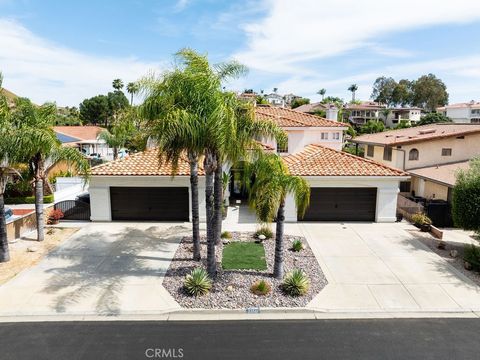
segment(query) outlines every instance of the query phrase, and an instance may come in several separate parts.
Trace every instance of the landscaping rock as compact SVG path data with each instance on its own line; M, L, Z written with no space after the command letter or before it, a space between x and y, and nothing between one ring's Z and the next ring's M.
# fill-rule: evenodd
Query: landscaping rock
M450 252L450 256L453 258L456 258L458 255L458 250L454 249L453 248Z
M466 261L464 261L464 268L467 270L472 270L472 264L470 262Z
M437 245L438 249L440 249L445 250L446 248L446 243L443 241L439 241Z
M222 240L222 243L225 245L229 244L231 242L227 239L223 239L225 240Z
M266 239L266 236L264 234L260 234L259 236L258 234L258 239L262 241Z

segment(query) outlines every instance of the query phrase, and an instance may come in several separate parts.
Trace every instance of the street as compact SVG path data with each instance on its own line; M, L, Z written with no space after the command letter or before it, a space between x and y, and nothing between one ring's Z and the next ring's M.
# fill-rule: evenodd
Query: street
M211 359L415 359L478 359L480 352L480 321L476 319L383 319L379 320L311 320L267 321L173 322L135 322L131 321L83 322L0 323L0 358L12 360L19 359L53 360L58 359Z

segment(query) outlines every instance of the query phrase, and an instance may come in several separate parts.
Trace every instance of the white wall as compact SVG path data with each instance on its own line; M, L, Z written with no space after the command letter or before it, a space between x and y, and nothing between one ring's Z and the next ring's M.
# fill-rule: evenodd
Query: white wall
M445 111L446 115L447 116L451 118L453 122L460 123L470 123L470 114L471 110L468 106L464 108L447 108L446 113Z
M85 184L85 180L80 177L56 177L56 190L54 193L54 201L57 202L63 200L74 200L75 197L88 190L88 184Z
M92 176L89 189L91 205L91 221L111 221L110 187L188 187L190 190L190 180L189 176L178 176L174 178L167 176ZM199 177L199 203L200 221L204 222L206 220L205 209L205 181L204 177ZM189 189L189 214L191 222L191 194Z
M408 179L408 177L305 177L311 187L372 187L377 188L376 217L376 222L396 222L397 195L399 190L399 182ZM286 221L293 222L297 222L297 213L293 197L288 195L286 202L285 211Z

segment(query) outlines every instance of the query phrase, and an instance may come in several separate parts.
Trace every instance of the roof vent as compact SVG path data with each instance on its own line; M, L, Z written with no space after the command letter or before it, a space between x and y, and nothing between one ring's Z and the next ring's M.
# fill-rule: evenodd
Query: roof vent
M435 133L436 131L436 129L430 128L431 129L427 129L419 130L419 134L422 134L420 135Z

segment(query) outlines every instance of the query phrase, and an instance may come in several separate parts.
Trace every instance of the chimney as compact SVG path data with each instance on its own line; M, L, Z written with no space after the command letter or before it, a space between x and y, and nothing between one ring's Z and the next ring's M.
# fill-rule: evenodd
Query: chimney
M338 121L338 110L334 105L330 105L326 110L326 118L329 120L334 121Z

